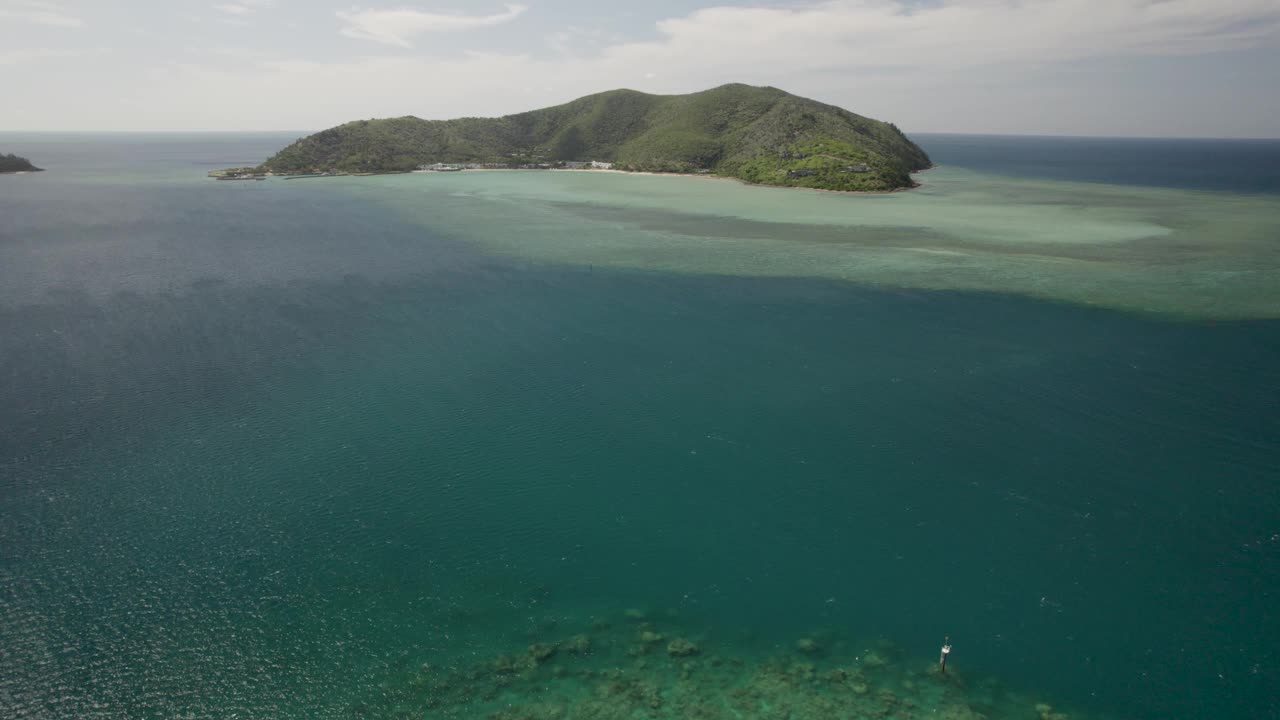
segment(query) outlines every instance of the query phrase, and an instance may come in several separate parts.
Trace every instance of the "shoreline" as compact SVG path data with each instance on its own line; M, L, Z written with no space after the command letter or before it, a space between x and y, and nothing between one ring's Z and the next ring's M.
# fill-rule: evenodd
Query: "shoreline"
M677 177L711 180L733 181L746 187L775 188L789 190L804 190L820 192L853 195L886 195L913 190L922 187L924 183L916 182L911 186L882 190L844 190L787 185L777 185L765 183L752 183L736 177L709 173L686 173L624 170L592 168L557 168L535 169L511 168L479 168L466 170L462 172L543 172L586 173L605 173L638 176ZM922 170L911 172L912 175L937 167L934 165ZM427 173L435 171L412 171Z
M469 168L459 172L477 173L490 172L545 172L568 173L602 173L637 176L678 177L710 180L733 181L747 187L772 188L791 190L803 190L837 194L879 196L909 191L922 187L923 183L913 180L913 185L885 190L849 190L749 182L740 178L712 173L688 173L626 170L595 168ZM403 170L350 173L317 174L313 177L365 177L406 174L431 174L441 172L434 170ZM262 176L235 178L216 175L222 171L213 171L208 174L215 179L245 179L288 178L286 174L268 173ZM912 171L911 176L935 168L936 164L922 170ZM312 175L300 175L307 178ZM16 171L20 173L30 171Z

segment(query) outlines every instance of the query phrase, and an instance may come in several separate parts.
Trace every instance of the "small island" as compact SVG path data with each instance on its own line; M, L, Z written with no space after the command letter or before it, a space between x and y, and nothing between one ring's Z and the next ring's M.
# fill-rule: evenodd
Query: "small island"
M686 95L655 95L624 89L587 96L562 105L498 118L421 119L412 116L354 121L299 139L258 166L209 173L220 179L258 179L266 176L315 177L472 169L598 169L727 177L754 184L856 192L886 192L917 186L910 174L933 166L926 153L893 125L774 88L732 84Z
M12 154L0 154L0 173L12 173L35 172L43 171L42 169L34 166L27 158L22 157Z

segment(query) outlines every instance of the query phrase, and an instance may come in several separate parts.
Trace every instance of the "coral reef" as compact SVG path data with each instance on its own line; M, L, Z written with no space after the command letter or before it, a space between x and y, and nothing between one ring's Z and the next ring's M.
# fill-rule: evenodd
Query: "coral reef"
M673 657L685 657L698 654L700 651L698 646L685 638L677 637L670 642L667 646L667 653Z
M816 639L809 637L800 638L796 643L796 649L804 654L815 655L821 653L822 649L820 645Z
M552 643L535 643L528 648L528 653L535 663L540 664L552 657L557 652L557 645Z
M1033 707L1040 720L1068 720L1068 715L1054 711L1053 707L1046 703L1040 702Z
M577 634L561 644L561 648L565 651L577 655L585 655L591 653L591 640L589 636L585 634Z
M387 677L374 698L352 709L356 718L486 718L493 720L661 720L683 718L738 720L742 718L933 720L1067 720L1067 715L1029 696L1006 690L993 680L968 678L960 667L941 675L929 658L904 659L890 643L854 644L831 636L803 637L786 647L765 651L707 636L668 613L659 623L650 612L626 611L619 625L597 618L582 622L591 632L537 638L522 652L497 653L485 660L423 663L413 670ZM544 632L554 632L561 624L545 624Z

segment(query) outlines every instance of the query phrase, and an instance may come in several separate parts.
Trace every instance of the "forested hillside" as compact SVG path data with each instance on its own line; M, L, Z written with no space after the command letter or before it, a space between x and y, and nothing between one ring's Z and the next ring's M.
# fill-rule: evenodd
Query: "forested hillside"
M267 160L261 168L275 172L333 171L364 172L404 170L431 163L501 163L515 166L589 160L615 162L619 169L665 172L712 172L758 183L849 190L889 190L913 185L909 173L931 166L928 156L893 125L771 88L735 84L686 95L658 96L630 90L617 90L584 97L563 105L496 118L464 118L434 122L412 117L353 121L301 139Z
M28 159L12 154L0 154L0 173L11 172L36 171L40 170L40 168L35 167Z

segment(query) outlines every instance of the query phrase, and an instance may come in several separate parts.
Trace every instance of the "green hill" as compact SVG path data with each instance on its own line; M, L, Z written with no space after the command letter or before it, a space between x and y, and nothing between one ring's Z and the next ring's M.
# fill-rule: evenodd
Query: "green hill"
M272 156L261 168L275 173L317 171L373 172L405 170L432 163L499 163L515 166L592 160L614 162L619 169L664 172L711 172L755 183L846 190L890 190L914 185L908 173L931 166L926 154L892 125L772 88L732 84L693 94L664 96L623 89L587 96L563 105L496 118L464 118L434 122L411 117L354 121L305 137Z
M28 159L11 154L0 154L0 173L5 173L31 171L39 171L40 169L31 164Z

